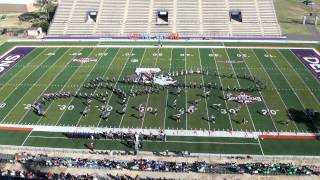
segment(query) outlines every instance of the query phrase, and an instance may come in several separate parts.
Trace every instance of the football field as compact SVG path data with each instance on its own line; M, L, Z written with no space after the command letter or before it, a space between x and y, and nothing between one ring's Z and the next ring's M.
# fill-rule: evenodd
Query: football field
M136 46L71 46L67 45L45 46L17 46L1 57L9 62L16 54L19 62L13 65L2 65L4 70L0 77L0 124L85 127L145 129L231 131L258 132L318 132L320 116L316 112L320 112L320 82L317 76L303 61L303 57L309 57L313 60L320 56L315 49L304 48L259 46L255 47L219 46L164 46L160 48L154 45ZM137 67L146 70L153 68L160 68L160 74L173 79L177 86L130 82L129 78L136 74ZM39 115L34 108L39 101L42 105L46 115ZM247 142L259 149L259 142ZM124 101L121 92L127 95ZM109 113L104 117L104 112Z

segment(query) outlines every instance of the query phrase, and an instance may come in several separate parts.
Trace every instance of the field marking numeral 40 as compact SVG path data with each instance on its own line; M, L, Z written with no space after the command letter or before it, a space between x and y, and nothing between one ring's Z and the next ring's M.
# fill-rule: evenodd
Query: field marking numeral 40
M263 115L267 115L269 113L272 115L276 115L279 110L267 109L262 109L262 113Z
M74 105L58 105L59 109L59 110L64 111L65 110L69 110L70 111L74 109Z
M0 104L0 109L5 107L6 105L6 103L2 102Z
M247 54L242 54L238 53L237 56L237 57L241 57L244 58L248 57Z
M211 54L213 53L209 54L209 57L220 57L220 55L215 53Z
M164 55L161 53L153 53L153 56L156 57L157 56L162 57Z

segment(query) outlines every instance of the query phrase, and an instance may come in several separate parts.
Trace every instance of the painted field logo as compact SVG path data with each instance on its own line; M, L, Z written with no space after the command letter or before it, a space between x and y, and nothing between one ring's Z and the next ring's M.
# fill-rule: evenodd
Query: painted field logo
M320 79L320 58L319 54L318 54L312 49L293 49L292 51L300 60L312 73L319 81Z
M316 57L303 57L303 58L309 65L312 69L313 70L317 73L320 73L320 59Z
M249 103L257 102L261 102L262 101L261 97L256 97L248 95L244 93L240 93L239 95L235 96L233 96L230 92L229 94L228 92L226 100L227 99L228 101L232 101L244 104Z
M22 55L12 55L8 56L3 60L0 63L0 73L6 70L6 68L10 67L11 65L12 64L13 64L18 60L24 56Z
M17 63L24 57L34 49L35 48L29 47L18 47L16 48L15 48L9 52L4 56L0 58L0 76L4 74L6 72Z

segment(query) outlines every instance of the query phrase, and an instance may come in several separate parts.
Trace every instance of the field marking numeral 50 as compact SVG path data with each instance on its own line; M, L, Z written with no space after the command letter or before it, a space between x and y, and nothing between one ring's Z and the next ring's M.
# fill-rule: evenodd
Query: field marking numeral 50
M264 57L268 58L272 58L277 57L270 54L264 54Z
M6 105L6 103L2 102L0 104L0 109L5 107Z
M70 111L74 109L74 105L58 105L59 109L59 110L64 111L65 110L69 110Z

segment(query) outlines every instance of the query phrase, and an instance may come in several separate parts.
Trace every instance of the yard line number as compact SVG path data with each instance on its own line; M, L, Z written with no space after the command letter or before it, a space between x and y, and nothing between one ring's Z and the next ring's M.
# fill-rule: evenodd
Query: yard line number
M23 104L25 110L27 110L31 109L31 106L33 105L29 104Z
M186 57L184 56L188 57L191 56L195 56L193 54L185 53L187 54L181 53L180 56L182 57Z
M274 58L277 57L270 54L264 54L264 57L269 58Z
M159 56L160 57L164 55L161 53L153 53L154 58L155 57Z
M208 54L209 57L220 57L220 54L212 53Z
M58 105L59 109L59 110L63 111L68 110L70 111L74 109L74 105Z
M96 56L107 56L109 54L107 53L100 53L96 54Z
M5 107L6 105L6 103L2 102L0 102L0 109Z
M279 113L279 110L269 109L263 109L261 110L263 115L267 115L268 113L272 115L276 115L277 113L278 111Z
M242 58L250 57L246 54L240 53L239 53L238 52L237 57Z
M236 110L234 109L222 109L220 110L221 114L227 114L228 112L232 114L236 114Z

